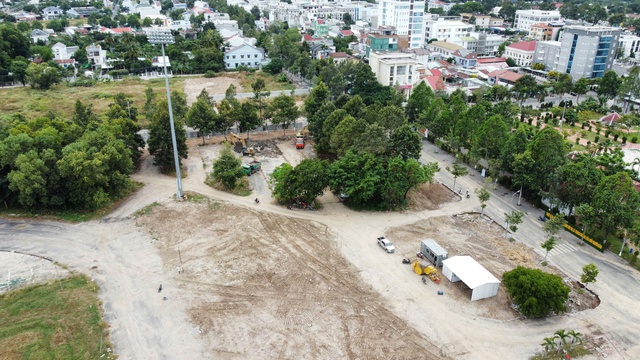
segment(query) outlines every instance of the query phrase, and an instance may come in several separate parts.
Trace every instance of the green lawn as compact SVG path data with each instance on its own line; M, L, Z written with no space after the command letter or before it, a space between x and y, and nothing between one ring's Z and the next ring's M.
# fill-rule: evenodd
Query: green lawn
M101 304L97 296L98 287L85 276L74 276L47 284L34 286L3 294L0 299L0 359L115 359L110 353L112 347L108 339L109 333L107 324L102 320Z

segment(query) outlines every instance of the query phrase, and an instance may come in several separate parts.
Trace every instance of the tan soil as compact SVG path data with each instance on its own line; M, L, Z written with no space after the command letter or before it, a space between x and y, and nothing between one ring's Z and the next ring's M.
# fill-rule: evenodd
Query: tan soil
M153 213L137 220L156 240L168 271L180 265L178 254L179 248L185 272L175 280L190 306L190 314L216 358L243 358L249 354L261 354L260 358L322 358L401 359L413 357L439 358L437 348L422 335L386 308L381 296L359 278L357 269L340 255L335 243L326 240L333 237L323 225L315 222L259 212L213 201L206 201L201 204L181 204L169 203L154 209ZM170 220L182 218L180 227Z
M509 271L519 265L531 268L536 268L565 277L559 269L552 266L544 267L540 265L538 255L530 248L520 242L510 242L504 238L504 229L491 220L478 214L462 214L454 217L445 216L423 220L419 222L391 229L386 235L392 239L399 253L405 258L415 260L422 239L432 238L448 251L449 257L460 255L471 256L501 281L503 272ZM470 302L471 290L461 282L452 283L447 280L441 281L440 286L450 297L478 316L501 320L511 320L521 317L512 307L504 285L500 287L497 296L489 301L476 301ZM568 311L573 312L597 307L601 300L590 291L584 291L580 294L581 285L569 278L564 278L565 283L571 288L570 297L567 303ZM408 271L413 270L407 265Z
M438 183L432 184L423 184L412 190L408 194L407 199L408 205L411 210L434 210L439 208L443 204L455 201L459 201L460 197L456 195L443 185Z
M210 96L218 94L224 94L229 86L232 84L236 86L238 93L243 91L239 80L227 77L216 77L214 78L187 78L184 82L184 92L187 98L187 104L190 105L195 102L198 95L199 95L203 88L206 89Z

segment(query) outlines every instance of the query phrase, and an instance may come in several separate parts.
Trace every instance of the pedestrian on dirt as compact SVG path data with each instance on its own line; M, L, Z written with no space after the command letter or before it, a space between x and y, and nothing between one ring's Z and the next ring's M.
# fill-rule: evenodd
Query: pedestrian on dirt
M160 284L158 291L159 294L162 290L162 284Z

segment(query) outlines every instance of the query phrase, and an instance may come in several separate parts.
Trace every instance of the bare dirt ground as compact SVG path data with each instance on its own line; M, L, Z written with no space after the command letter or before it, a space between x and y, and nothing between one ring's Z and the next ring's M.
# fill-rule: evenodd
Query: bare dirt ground
M440 358L433 344L386 308L383 299L357 276L357 270L341 256L334 243L326 240L332 236L326 227L316 222L262 213L214 201L206 201L201 204L169 204L154 208L152 215L141 217L138 222L155 238L167 270L179 266L178 252L180 248L185 272L176 281L190 306L190 318L199 328L214 358L261 358L324 358L401 359L413 357ZM169 220L177 216L185 220L178 227Z
M2 264L2 273L0 273L0 294L23 287L65 277L69 275L69 271L55 264L51 261L40 257L24 254L2 251L0 251L0 264Z
M232 84L236 86L238 92L242 92L240 81L236 79L227 77L217 77L213 78L187 78L184 82L184 92L187 97L187 104L190 105L195 102L198 95L204 87L210 95L219 94L224 94L229 86Z
M459 201L460 197L441 184L437 183L425 184L418 186L418 188L412 190L408 193L407 200L407 204L411 210L433 210L437 209L442 205L450 202Z
M491 220L478 214L463 214L453 217L447 216L437 217L389 230L388 237L393 240L398 252L404 257L415 261L422 239L431 238L435 240L448 251L450 257L461 255L471 256L501 281L503 272L511 270L519 265L537 269L563 276L566 284L571 288L570 299L567 303L568 311L572 312L595 308L600 302L597 296L589 291L582 291L581 295L578 290L582 288L578 283L567 277L558 269L552 266L541 267L539 257L532 249L519 242L511 242L505 239L504 230ZM450 298L457 302L473 315L499 320L515 320L521 316L512 308L504 285L500 287L497 297L486 301L469 301L472 292L463 282L451 283L445 277L439 286L449 294ZM413 270L407 266L408 272Z

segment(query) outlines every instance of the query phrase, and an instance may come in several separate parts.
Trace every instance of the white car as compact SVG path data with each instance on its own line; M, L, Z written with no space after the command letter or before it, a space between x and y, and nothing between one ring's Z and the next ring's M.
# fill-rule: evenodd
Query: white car
M384 237L378 237L377 239L378 245L388 253L393 253L395 252L395 248L393 244L388 240Z

